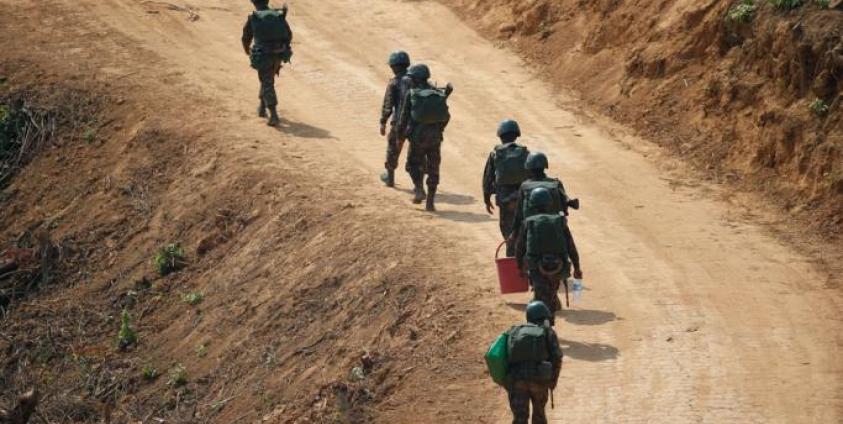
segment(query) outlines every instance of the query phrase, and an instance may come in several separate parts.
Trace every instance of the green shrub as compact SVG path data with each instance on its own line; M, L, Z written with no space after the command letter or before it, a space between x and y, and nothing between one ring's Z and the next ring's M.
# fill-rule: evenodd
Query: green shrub
M820 8L824 9L828 9L830 4L830 0L815 0L815 2Z
M192 306L195 306L201 303L204 299L203 293L199 292L192 292L182 296L182 300Z
M182 364L178 364L169 371L167 385L171 387L181 387L187 384L188 381L186 369Z
M153 262L156 270L162 277L178 271L186 265L184 249L177 243L175 244L171 244L158 250L153 258Z
M151 381L157 378L159 374L158 370L153 366L150 364L148 364L143 367L142 371L142 375L143 379L147 381Z
M96 139L96 130L92 128L90 128L85 130L83 134L83 138L85 142L89 144L93 143Z
M780 9L784 9L789 10L794 9L802 5L802 0L768 0L769 3L776 7Z
M138 339L136 333L131 327L131 319L127 311L124 310L121 315L121 327L118 334L118 341L117 345L120 350L124 350L130 346L136 344Z
M824 116L829 112L830 108L824 100L817 98L809 106L809 107L813 113L814 113L818 116Z
M728 19L735 22L747 23L753 20L756 11L756 7L753 0L742 0L740 3L736 4L729 10L727 15Z

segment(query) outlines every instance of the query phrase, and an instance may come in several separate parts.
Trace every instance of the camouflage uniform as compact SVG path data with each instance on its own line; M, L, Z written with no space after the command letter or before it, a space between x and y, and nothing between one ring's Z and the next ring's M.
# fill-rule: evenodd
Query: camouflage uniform
M514 239L510 237L514 228L513 225L515 219L518 196L520 185L507 185L497 186L495 182L496 175L495 160L495 151L490 153L485 166L483 180L483 186L484 200L486 204L491 204L491 196L495 194L495 203L498 207L499 211L499 226L502 235L507 242L506 253L509 258L515 256L515 244Z
M399 140L397 124L398 117L401 111L401 103L405 96L409 90L410 82L405 71L390 80L387 86L384 98L380 122L382 126L389 122L390 126L387 140L388 142L386 156L385 168L389 170L395 170L398 166L399 159L403 146L403 142Z
M568 253L569 264L557 273L547 275L540 270L540 264L541 258L528 257L526 244L528 238L527 227L522 225L516 240L516 251L515 256L520 268L527 266L527 273L529 281L534 293L534 300L545 302L552 314L551 325L555 324L554 319L555 313L563 308L558 293L561 283L571 277L571 264L574 269L580 269L579 255L570 228L566 224L564 230L568 245L566 249Z
M532 402L532 424L547 424L545 410L549 395L549 391L556 387L561 371L563 355L558 342L558 337L553 329L547 327L548 335L548 359L553 366L554 373L553 378L550 382L544 381L536 381L527 375L519 375L519 364L511 364L510 379L511 381L507 388L509 404L513 415L513 424L528 424L530 417L530 406Z
M243 32L241 40L244 49L248 51L251 50L253 59L257 55L261 56L261 63L256 67L260 84L259 97L262 107L275 108L278 103L277 94L275 88L275 79L281 69L283 53L289 50L292 39L292 32L289 26L285 21L286 28L290 38L281 43L276 42L266 43L261 40L255 39L252 23L252 16L250 15L243 27ZM254 46L251 45L254 39Z
M529 217L524 216L525 203L529 201L529 193L525 193L520 187L517 194L515 213L512 226L512 234L516 235L520 232L524 220ZM568 215L567 205L569 198L566 193L563 183L559 180L554 178L544 177L545 178L538 179L532 178L525 181L525 182L536 181L549 181L558 183L558 190L561 196L565 216Z
M406 166L407 171L416 186L421 186L426 173L428 189L435 192L439 183L439 170L441 162L441 147L444 131L448 123L438 124L417 124L411 120L410 99L411 94L408 90L401 105L401 113L398 120L398 129L403 132L398 136L402 139L407 137L410 142ZM415 87L421 89L432 88L426 81Z

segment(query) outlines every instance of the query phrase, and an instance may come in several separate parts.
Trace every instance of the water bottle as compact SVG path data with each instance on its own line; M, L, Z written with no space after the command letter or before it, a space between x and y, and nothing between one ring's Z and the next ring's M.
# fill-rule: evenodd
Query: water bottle
M576 304L581 302L583 287L583 283L581 279L573 279L573 303Z

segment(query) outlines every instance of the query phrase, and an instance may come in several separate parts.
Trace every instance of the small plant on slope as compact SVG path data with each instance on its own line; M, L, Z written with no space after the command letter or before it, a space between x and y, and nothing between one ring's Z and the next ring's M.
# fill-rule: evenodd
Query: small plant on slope
M177 388L183 386L188 382L186 369L183 365L179 364L172 368L169 372L167 384L168 386Z
M185 254L183 248L177 243L175 244L171 244L158 250L153 258L153 262L156 270L162 277L182 269L185 265Z
M824 116L829 112L830 108L824 100L817 98L809 106L812 112L818 116Z
M118 347L120 350L124 350L133 345L137 343L137 335L135 331L131 328L131 319L127 311L124 310L121 315L121 326L120 330L118 334Z
M753 20L756 11L756 7L753 0L743 0L731 8L728 13L728 19L735 22L747 23Z
M830 0L815 0L815 2L820 8L824 9L828 9L830 4Z
M182 300L186 303L192 306L195 306L201 303L204 299L204 295L200 292L192 292L182 296Z

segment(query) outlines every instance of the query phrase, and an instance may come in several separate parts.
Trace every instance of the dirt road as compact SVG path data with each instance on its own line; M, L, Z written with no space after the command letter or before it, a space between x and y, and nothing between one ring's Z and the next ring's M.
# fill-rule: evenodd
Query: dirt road
M571 224L581 250L588 289L583 304L566 313L559 328L567 357L553 422L800 422L835 423L843 421L843 328L840 293L810 261L767 235L762 227L734 219L725 206L709 199L707 188L685 183L655 148L606 123L580 118L567 107L575 101L550 91L513 56L476 35L443 6L428 2L326 0L291 2L290 18L296 34L294 65L283 70L279 86L284 124L281 133L262 126L254 116L258 81L240 47L239 34L250 3L209 0L196 9L201 19L192 23L185 12L169 9L165 2L125 0L84 0L65 3L131 37L162 58L161 66L183 76L220 107L220 125L232 125L261 141L287 140L309 165L325 169L326 181L339 174L360 174L359 185L375 185L383 164L384 142L377 135L377 114L388 70L383 63L391 49L403 48L432 68L434 81L454 83L452 125L447 129L443 160L440 212L429 218L430 225L448 227L457 242L441 241L442 249L452 249L455 265L477 268L477 279L464 282L470 288L483 287L489 295L479 301L495 325L520 320L520 313L495 295L491 255L500 237L495 220L484 213L480 193L481 168L493 143L496 123L509 116L521 122L529 148L549 153L552 173L562 176L570 192L583 200L583 210L574 214ZM424 214L409 202L408 179L402 172L394 199L395 205L405 205L406 214ZM117 74L130 74L129 56L126 69L102 69ZM501 393L500 423L508 419ZM242 110L240 117L223 116L229 110ZM290 158L279 153L278 166Z

